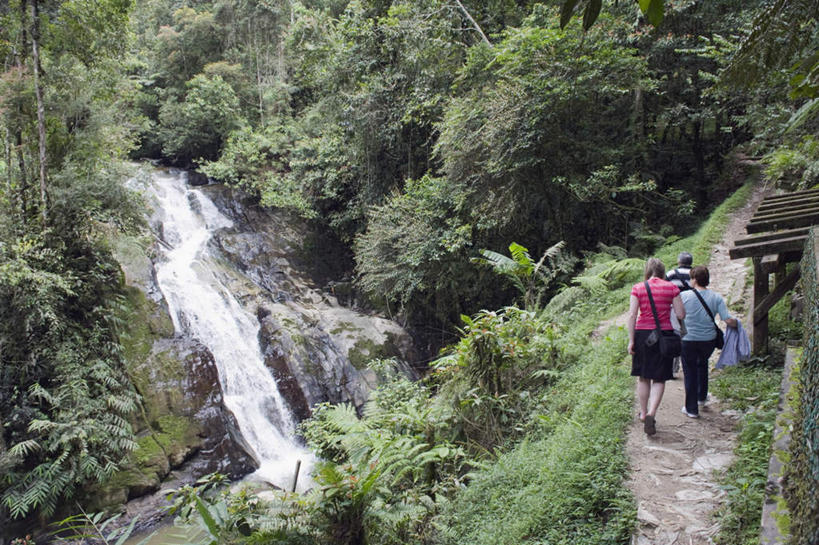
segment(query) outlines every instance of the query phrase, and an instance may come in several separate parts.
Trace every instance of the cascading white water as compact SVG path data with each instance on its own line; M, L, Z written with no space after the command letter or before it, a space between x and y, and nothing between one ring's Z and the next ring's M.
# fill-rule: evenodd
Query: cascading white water
M244 310L215 273L217 265L208 248L212 231L232 226L231 221L219 212L211 200L200 191L186 187L186 173L177 171L163 172L153 172L151 185L162 221L163 237L168 246L164 261L156 266L158 284L167 302L176 332L190 334L208 347L213 355L218 371L225 404L234 414L246 443L252 448L260 466L254 476L284 488L290 488L297 461L302 461L299 489L305 489L313 455L294 441L294 421L262 356L258 340L259 326L257 319Z

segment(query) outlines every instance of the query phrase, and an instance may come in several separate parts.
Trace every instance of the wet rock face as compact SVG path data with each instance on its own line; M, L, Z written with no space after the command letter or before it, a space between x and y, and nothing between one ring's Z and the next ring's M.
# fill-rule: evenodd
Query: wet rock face
M276 379L281 393L298 422L310 416L312 406L320 402L349 402L360 408L376 384L376 375L366 368L368 359L394 357L410 362L415 360L412 338L398 325L386 319L354 310L355 292L347 282L332 282L333 289L321 289L330 279L305 273L305 248L308 230L302 221L282 213L265 210L233 190L217 184L199 187L235 225L215 232L209 244L217 257L215 275L260 325L257 339L266 365ZM119 254L134 309L133 326L126 349L129 371L143 400L144 414L136 419L139 448L117 479L98 495L108 506L158 491L164 479L195 479L215 471L237 478L259 467L243 439L235 417L224 404L217 367L203 340L175 334L162 292L158 288L153 260L160 259L163 234L155 217L154 242L146 253L143 242L122 244ZM343 296L346 306L340 305L335 292ZM332 251L320 256L330 260Z
M280 391L290 405L298 419L302 420L310 415L310 408L317 403L328 401L333 403L350 402L358 406L363 405L370 390L376 386L375 375L367 369L359 370L352 365L344 351L325 330L293 320L293 314L280 312L263 318L260 333L260 340L266 364L272 371L280 385ZM393 353L388 356L398 356L401 354Z
M209 178L204 174L194 170L188 171L188 183L193 186L201 186L209 184Z
M143 413L135 420L138 448L111 481L91 494L99 509L119 504L157 491L172 472L182 470L193 480L210 473L219 472L235 479L256 470L257 464L244 444L233 414L225 407L216 367L209 349L195 340L182 337L155 339L149 356L136 363L132 362L129 371L142 398Z
M117 253L124 272L130 309L129 332L123 339L124 354L130 377L142 399L141 408L134 416L132 424L136 433L138 448L121 467L121 471L105 485L89 492L89 500L96 502L95 510L118 506L127 501L158 491L170 474L182 472L190 483L209 473L219 472L236 479L255 470L258 464L249 454L232 413L225 407L217 370L213 357L207 347L195 339L176 335L162 293L156 285L151 260L134 240L120 240L117 245Z
M174 459L170 459L173 470L192 457L191 467L194 473L202 475L215 472L223 473L234 479L256 470L257 464L250 454L250 450L244 443L234 416L224 405L217 369L211 353L202 345L196 342L195 347L184 359L186 370L181 386L185 402L177 411L195 422L199 430L197 436L202 442L195 447L177 456L178 465L174 466Z
M310 407L320 402L350 402L360 408L366 400L370 390L376 386L376 377L365 365L371 359L393 357L406 362L416 360L413 343L409 334L394 322L341 305L335 292L350 306L356 298L349 282L333 281L327 283L331 289L320 289L314 278L299 268L305 253L303 246L308 230L302 221L283 213L262 209L225 186L210 185L206 193L234 223L234 227L215 233L213 242L221 254L242 273L241 277L226 272L223 280L248 311L256 315L260 323L259 341L266 363L279 383L280 390L298 421L310 415Z

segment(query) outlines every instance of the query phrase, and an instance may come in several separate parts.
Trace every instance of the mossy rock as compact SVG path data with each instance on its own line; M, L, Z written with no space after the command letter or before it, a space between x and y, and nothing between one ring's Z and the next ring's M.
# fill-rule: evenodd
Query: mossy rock
M173 350L169 350L152 354L138 366L132 369L131 375L136 387L142 396L147 419L152 422L157 421L164 416L182 410L188 403L185 392L181 386L186 378L184 366Z
M166 415L158 418L158 432L155 437L166 455L171 468L175 468L181 465L201 448L202 443L200 426L188 418L171 415Z
M355 326L353 323L344 321L345 322L340 322L329 332L333 335L337 335L348 332L351 333L357 333L362 332L363 328Z
M390 333L387 333L385 342L379 344L368 338L363 338L357 341L353 347L349 350L348 357L352 365L359 370L366 369L369 362L374 359L384 359L395 356L400 356L400 351L396 345L394 336Z
M131 477L121 477L122 470L105 483L94 488L87 493L87 498L83 503L87 512L109 512L120 511L128 499L128 486L122 484L126 480L131 480Z
M121 339L126 361L132 364L143 361L150 354L154 341L158 338L171 338L174 333L173 323L165 311L157 304L149 300L140 289L132 287L126 287L126 306L120 310L120 318L129 325L126 332Z
M124 503L128 500L159 490L162 479L168 475L171 470L181 465L193 454L201 448L202 439L198 436L199 426L189 419L172 415L164 415L155 423L153 432L145 432L137 441L138 447L130 456L124 467L103 485L96 488L91 494L96 510L104 509L108 510Z
M157 440L156 434L149 433L137 440L138 446L131 456L131 463L141 472L148 475L153 474L157 475L159 479L164 478L170 471L170 465L164 448Z

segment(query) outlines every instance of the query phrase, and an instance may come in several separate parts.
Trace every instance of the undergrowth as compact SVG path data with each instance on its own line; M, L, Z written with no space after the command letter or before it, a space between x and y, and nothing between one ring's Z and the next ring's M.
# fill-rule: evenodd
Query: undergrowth
M727 368L714 377L712 391L732 409L743 411L737 445L734 452L735 460L723 476L721 483L727 494L727 499L715 515L720 522L721 530L715 541L720 545L750 545L759 543L760 523L778 400L782 368L778 366L771 366L759 361L740 366Z
M623 446L625 428L630 418L631 406L631 380L622 359L626 338L622 330L589 350L584 361L555 386L546 413L535 416L542 421L541 427L475 479L444 511L440 521L444 543L497 544L548 543L553 544L595 544L627 542L636 516L632 498L621 480L628 468Z
M725 369L714 376L712 391L732 409L744 412L739 427L738 443L734 451L735 459L722 478L721 483L727 494L727 500L715 515L720 524L720 532L715 540L718 545L756 545L759 541L762 508L765 498L765 488L773 438L786 344L800 339L803 327L802 323L792 319L789 312L791 295L781 298L769 312L769 336L770 354L764 359L753 359L738 366Z
M628 472L624 444L624 431L630 419L633 396L633 385L625 352L626 331L620 327L599 343L590 343L589 338L602 319L619 315L626 309L632 283L640 280L642 269L641 265L601 290L589 292L574 286L568 288L546 308L541 319L551 318L567 324L562 340L577 366L549 394L548 410L536 417L539 427L484 471L445 508L440 520L446 543L492 544L519 543L580 544L627 543L636 521L634 502L622 479ZM748 183L718 207L694 235L671 242L654 254L671 266L680 251L692 251L697 263L707 262L712 248L722 237L731 213L744 206L753 191L753 183ZM749 421L745 434L760 434L758 427ZM577 297L570 297L569 290L577 290ZM567 303L560 305L561 296Z
M790 297L784 297L769 311L771 355L764 360L756 359L736 367L727 368L714 377L713 390L716 396L725 401L732 409L743 411L734 461L722 478L722 485L727 493L727 500L716 514L722 528L716 542L720 545L756 545L759 541L761 516L770 457L784 360L784 344L799 338L802 328L801 322L792 320L789 314Z

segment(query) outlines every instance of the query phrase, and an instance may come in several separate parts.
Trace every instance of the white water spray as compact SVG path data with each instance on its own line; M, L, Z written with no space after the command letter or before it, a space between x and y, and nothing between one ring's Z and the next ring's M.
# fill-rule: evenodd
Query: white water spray
M158 284L167 302L176 332L190 334L208 347L213 355L218 371L225 404L234 414L246 443L252 448L260 466L254 476L289 490L298 459L302 461L298 489L305 490L314 455L294 441L295 427L292 415L279 392L277 384L264 362L258 340L259 326L257 318L245 311L215 273L217 266L207 246L213 231L231 226L232 222L218 211L214 204L203 192L186 187L186 174L178 171L158 172L152 174L152 187L162 221L163 237L168 246L165 252L165 261L156 266Z

